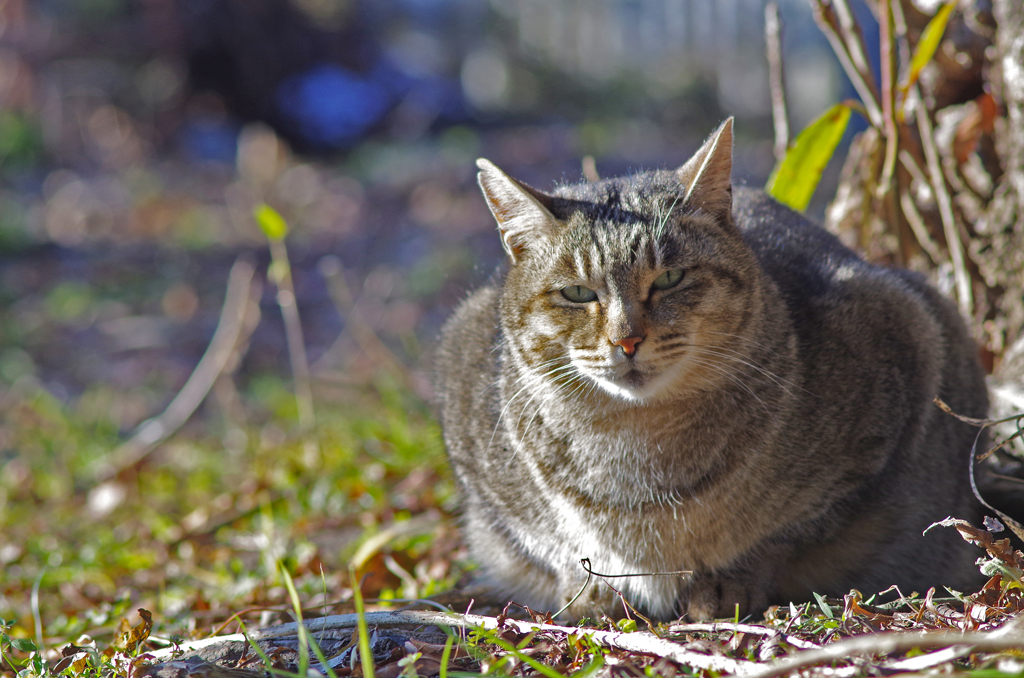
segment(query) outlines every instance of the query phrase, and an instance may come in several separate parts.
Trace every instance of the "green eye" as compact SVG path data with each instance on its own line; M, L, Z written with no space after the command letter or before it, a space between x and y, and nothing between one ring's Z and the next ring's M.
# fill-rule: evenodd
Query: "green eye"
M675 286L684 278L684 271L680 269L671 269L663 272L652 282L652 289L665 290Z
M561 289L561 294L568 300L575 303L588 303L596 300L597 296L596 292L588 288L578 285L572 285Z

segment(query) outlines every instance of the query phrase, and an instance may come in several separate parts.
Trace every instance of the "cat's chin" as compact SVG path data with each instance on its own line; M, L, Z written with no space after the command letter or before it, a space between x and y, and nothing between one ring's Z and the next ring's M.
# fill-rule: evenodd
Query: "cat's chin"
M636 403L653 400L669 391L668 385L674 381L675 371L671 370L653 375L644 373L635 369L630 370L612 379L606 377L593 375L592 379L606 392L623 400Z

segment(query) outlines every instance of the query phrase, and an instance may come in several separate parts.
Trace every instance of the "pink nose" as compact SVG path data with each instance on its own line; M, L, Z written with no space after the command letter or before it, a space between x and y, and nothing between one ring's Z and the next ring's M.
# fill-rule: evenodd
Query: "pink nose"
M629 337L618 340L612 345L621 346L626 355L631 356L635 354L637 345L643 340L643 337Z

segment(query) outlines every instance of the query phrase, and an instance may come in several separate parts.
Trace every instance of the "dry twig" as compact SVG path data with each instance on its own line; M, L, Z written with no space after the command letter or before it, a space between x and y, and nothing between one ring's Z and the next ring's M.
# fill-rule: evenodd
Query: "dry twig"
M261 286L253 281L255 266L249 259L240 256L230 271L225 298L217 328L206 351L187 381L162 414L143 422L132 436L112 453L107 470L97 479L102 483L145 458L154 448L184 424L205 398L218 377L229 365L239 346L247 340L247 334L255 328L256 322L246 322L247 315L259 312L257 303Z
M310 432L315 426L315 419L310 381L310 372L291 273L291 269L284 239L268 237L273 263L274 281L277 286L277 301L282 313L296 393L299 427L304 432Z
M453 628L496 630L510 627L518 633L552 633L587 637L593 642L603 647L661 657L680 664L697 668L746 676L757 670L757 665L748 661L690 651L677 643L665 640L646 632L622 633L582 627L569 627L482 616L426 611L366 612L364 621L371 626L429 625ZM304 623L311 633L333 630L355 628L358 621L358 614L329 616ZM295 635L298 631L298 623L289 623L256 631L248 636L255 641ZM178 649L188 652L219 643L230 642L244 642L245 637L242 633L179 645ZM172 647L151 653L155 661L174 656Z
M766 55L769 67L769 77L774 129L774 154L777 161L784 160L789 143L789 129L781 41L782 25L777 2L773 1L765 6L765 31Z
M825 0L811 0L815 20L823 34L825 35L862 101L872 126L879 129L883 128L883 119L876 90L870 68L865 66L866 62L860 33L844 0L840 0L830 3ZM837 9L841 11L842 17L837 13Z
M816 649L820 647L818 644L789 635L770 627L747 624L723 622L697 623L672 624L667 631L671 634L676 634L692 632L711 633L729 632L736 633L746 633L764 636L778 636L791 646L803 649Z
M856 656L876 656L918 649L941 648L945 650L954 648L969 648L973 651L993 652L1024 648L1024 631L1016 624L1012 623L996 631L987 633L980 632L968 633L942 632L888 632L851 637L817 649L799 652L748 674L752 678L773 678L784 675L797 669Z
M973 317L973 298L970 277L966 269L963 247L955 221L952 209L952 201L947 190L934 141L933 130L925 105L915 85L916 116L931 186L939 211L954 270L954 275L957 291L957 299L961 312L967 320Z

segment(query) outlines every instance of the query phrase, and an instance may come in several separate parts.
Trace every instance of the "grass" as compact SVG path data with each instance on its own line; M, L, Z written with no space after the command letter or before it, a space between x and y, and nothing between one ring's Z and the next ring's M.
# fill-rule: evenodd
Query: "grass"
M290 381L270 374L250 376L238 393L244 417L232 416L213 399L183 428L141 461L111 476L108 460L124 439L125 412L141 395L96 383L76 397L58 398L43 386L30 367L4 376L9 386L0 397L0 671L19 675L132 676L149 646L330 614L364 611L363 601L420 598L451 588L461 579L461 552L450 515L455 500L439 430L428 407L399 375L344 387L314 382L317 412L315 425L303 418ZM760 636L735 619L708 630L698 625L661 625L650 629L656 638L713 647L729 661L756 662L775 656L780 637L791 648L808 649L871 630L968 629L1017 614L1024 603L1017 570L1008 571L971 598L964 610L928 615L928 601L907 601L906 612L864 607L857 596L768 611ZM583 636L505 630L464 633L452 666L497 675L590 675L611 666L629 666L629 675L678 675L678 666L662 658L600 646ZM409 648L399 663L375 667L365 619L357 634L360 662L347 668L364 676L417 676L421 667L438 667L446 675L466 675L449 667L454 635L442 646ZM300 633L297 675L303 675L313 659L326 663L319 646ZM995 676L1008 664L998 656L959 665ZM53 306L73 309L81 293L67 287ZM638 633L638 623L592 622L611 631ZM994 563L1013 560L1012 554L988 544ZM968 606L986 609L986 623L970 618ZM683 673L709 675L715 671L686 668ZM53 322L64 322L75 314L53 314Z
M86 634L102 646L113 644L123 618L133 618L136 607L153 611L153 636L182 637L211 632L242 609L250 623L271 623L289 607L287 589L276 567L279 561L294 577L295 589L308 606L327 597L328 612L345 611L351 596L346 562L363 541L386 526L432 510L443 515L431 534L397 537L368 558L362 572L367 597L419 595L452 585L452 531L443 513L452 495L438 430L425 403L386 384L368 387L344 407L321 407L316 437L320 444L315 456L297 435L294 400L285 383L267 377L256 383L246 401L259 423L247 428L245 445L225 446L214 422L175 436L139 467L97 487L94 480L108 454L121 442L116 424L102 415L112 396L101 386L86 392L72 405L63 404L32 380L18 381L3 397L0 420L6 453L0 477L0 619L8 620L4 634L18 641L4 649L9 667L21 667L31 653L23 638L51 651ZM390 572L385 561L400 563L418 591L401 590L411 583Z

